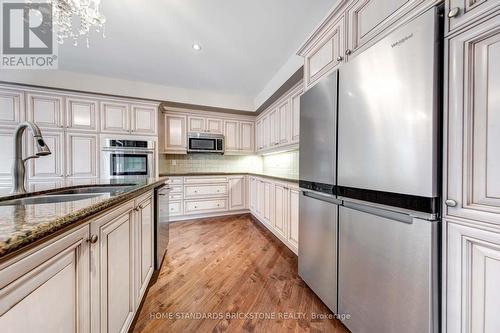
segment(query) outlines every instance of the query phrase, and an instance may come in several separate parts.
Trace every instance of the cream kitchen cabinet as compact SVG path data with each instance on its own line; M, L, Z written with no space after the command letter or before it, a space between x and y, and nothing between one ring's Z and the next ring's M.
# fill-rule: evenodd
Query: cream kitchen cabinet
M25 105L24 100L25 96L23 91L1 87L0 88L0 126L9 126L16 127L23 118L25 113L24 108Z
M72 130L97 132L99 128L98 122L99 122L98 102L96 100L77 97L66 97L66 128Z
M238 121L232 120L225 120L224 123L225 146L225 152L228 153L239 152L239 135L240 137L239 129L239 125Z
M225 147L225 153L229 155L234 154L252 154L254 151L254 123L245 121L244 122L235 120L225 120L224 123Z
M445 303L445 323L444 332L464 332L477 333L500 332L500 318L497 313L500 308L500 228L491 228L479 225L473 226L459 221L447 220L444 224L445 235L444 254L446 258L444 270L446 282Z
M90 332L90 269L88 238L90 226L86 225L63 235L55 240L37 247L0 265L0 324L4 333L31 332L49 333L54 332Z
M188 132L203 132L217 134L223 134L223 123L222 119L209 118L200 116L188 116Z
M64 129L64 108L63 97L58 95L41 93L31 93L31 92L26 95L27 112L27 120L34 122L42 129Z
M254 122L245 121L239 123L239 151L243 153L249 154L253 154L255 150L255 127Z
M147 288L150 279L154 270L154 234L153 219L154 215L153 206L153 200L152 193L149 193L135 200L134 217L135 237L134 236L135 256L134 260L135 262L135 305L138 306Z
M288 216L287 235L287 240L291 246L295 249L297 254L298 249L299 233L299 199L300 193L299 188L295 187L289 187L288 209L288 213L287 218Z
M279 110L280 109L276 108L269 112L269 128L270 138L269 145L272 147L276 146L280 144L280 115Z
M482 17L490 14L495 11L500 9L500 3L496 0L450 0L445 2L445 14L446 22L445 22L448 32L453 32L467 25L475 23Z
M157 108L156 104L131 104L120 101L105 101L100 104L101 112L101 132L106 133L138 134L145 135L156 135L157 131L156 121L157 117Z
M257 208L257 181L256 177L250 176L249 179L249 209L253 212L255 212Z
M66 177L77 178L99 178L99 160L98 137L96 134L77 133L66 133L66 157L67 162L66 169Z
M220 119L210 118L206 118L206 130L208 133L223 134L223 121Z
M287 236L287 230L288 196L289 190L284 184L276 183L273 189L273 200L274 204L273 215L273 221L272 225L275 231L279 233L281 237L286 238Z
M232 176L228 178L229 194L229 211L238 210L242 210L247 209L247 191L246 176Z
M65 138L64 132L54 131L42 130L44 140L51 151L51 155L31 159L28 161L26 166L29 177L32 180L41 180L46 179L61 178L65 177L66 173L65 163L66 159ZM34 141L30 138L28 141L28 153L30 157L35 154Z
M12 167L14 156L14 128L2 127L0 130L0 150L2 153L2 163L0 163L0 182L11 182L12 178ZM25 146L24 141L22 146ZM27 162L28 164L31 162Z
M164 113L164 153L179 154L187 154L187 136L186 125L187 119L186 115L179 114L173 113Z
M133 104L130 106L131 114L131 134L153 135L157 134L157 112L158 107L154 104Z
M290 117L290 141L293 145L299 143L300 139L300 97L303 93L303 89L301 85L300 85L297 90L292 93L290 99L291 116Z
M279 128L278 141L278 145L287 145L290 141L291 119L290 106L290 101L287 97L282 103L280 103L277 109L279 122L277 128Z

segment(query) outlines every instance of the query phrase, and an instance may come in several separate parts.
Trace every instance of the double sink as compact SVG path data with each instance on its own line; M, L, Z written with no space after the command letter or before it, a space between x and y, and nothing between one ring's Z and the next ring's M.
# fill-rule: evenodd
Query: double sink
M110 196L121 194L127 191L136 184L109 184L107 185L85 186L51 191L42 195L35 195L4 201L0 201L0 206L25 205L55 203L67 202L87 199L107 194L112 195Z

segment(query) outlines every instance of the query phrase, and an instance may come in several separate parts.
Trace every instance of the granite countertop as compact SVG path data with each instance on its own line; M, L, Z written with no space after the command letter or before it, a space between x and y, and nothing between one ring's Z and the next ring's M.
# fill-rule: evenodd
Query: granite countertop
M300 181L294 178L283 177L264 174L262 173L235 172L192 172L190 173L163 173L159 175L162 176L183 177L196 176L214 176L237 175L249 175L268 178L277 180L282 181L297 183Z
M27 189L31 193L20 195L10 195L10 186L6 185L0 188L0 258L6 255L18 250L55 232L74 224L75 225L111 207L124 202L160 185L166 181L164 177L139 180L101 180L95 179L71 181L64 181L41 184L34 183L28 184ZM132 184L114 194L107 193L86 199L62 202L19 205L1 205L5 201L21 197L45 194L58 191L62 189L86 186L105 185L111 184Z

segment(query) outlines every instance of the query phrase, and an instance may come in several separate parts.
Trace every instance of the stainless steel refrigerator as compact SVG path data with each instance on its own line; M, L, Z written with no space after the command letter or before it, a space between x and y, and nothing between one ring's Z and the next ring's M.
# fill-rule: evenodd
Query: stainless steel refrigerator
M337 310L337 247L338 211L340 202L334 194L334 188L336 184L336 161L337 149L336 145L337 131L337 97L338 73L334 72L301 96L300 130L299 183L301 190L299 201L299 256L298 260L299 274L306 283L335 314Z
M432 8L391 33L341 67L339 87L338 150L338 173L337 194L343 201L343 206L339 208L339 238L338 313L351 315L344 323L352 332L439 332L439 290L438 277L440 149L440 44L438 8Z

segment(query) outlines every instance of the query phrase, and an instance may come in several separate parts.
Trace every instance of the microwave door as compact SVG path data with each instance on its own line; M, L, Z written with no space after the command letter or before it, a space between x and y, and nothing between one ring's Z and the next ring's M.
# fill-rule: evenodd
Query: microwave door
M216 140L214 139L206 139L190 138L189 145L190 150L201 151L212 151L216 150Z

